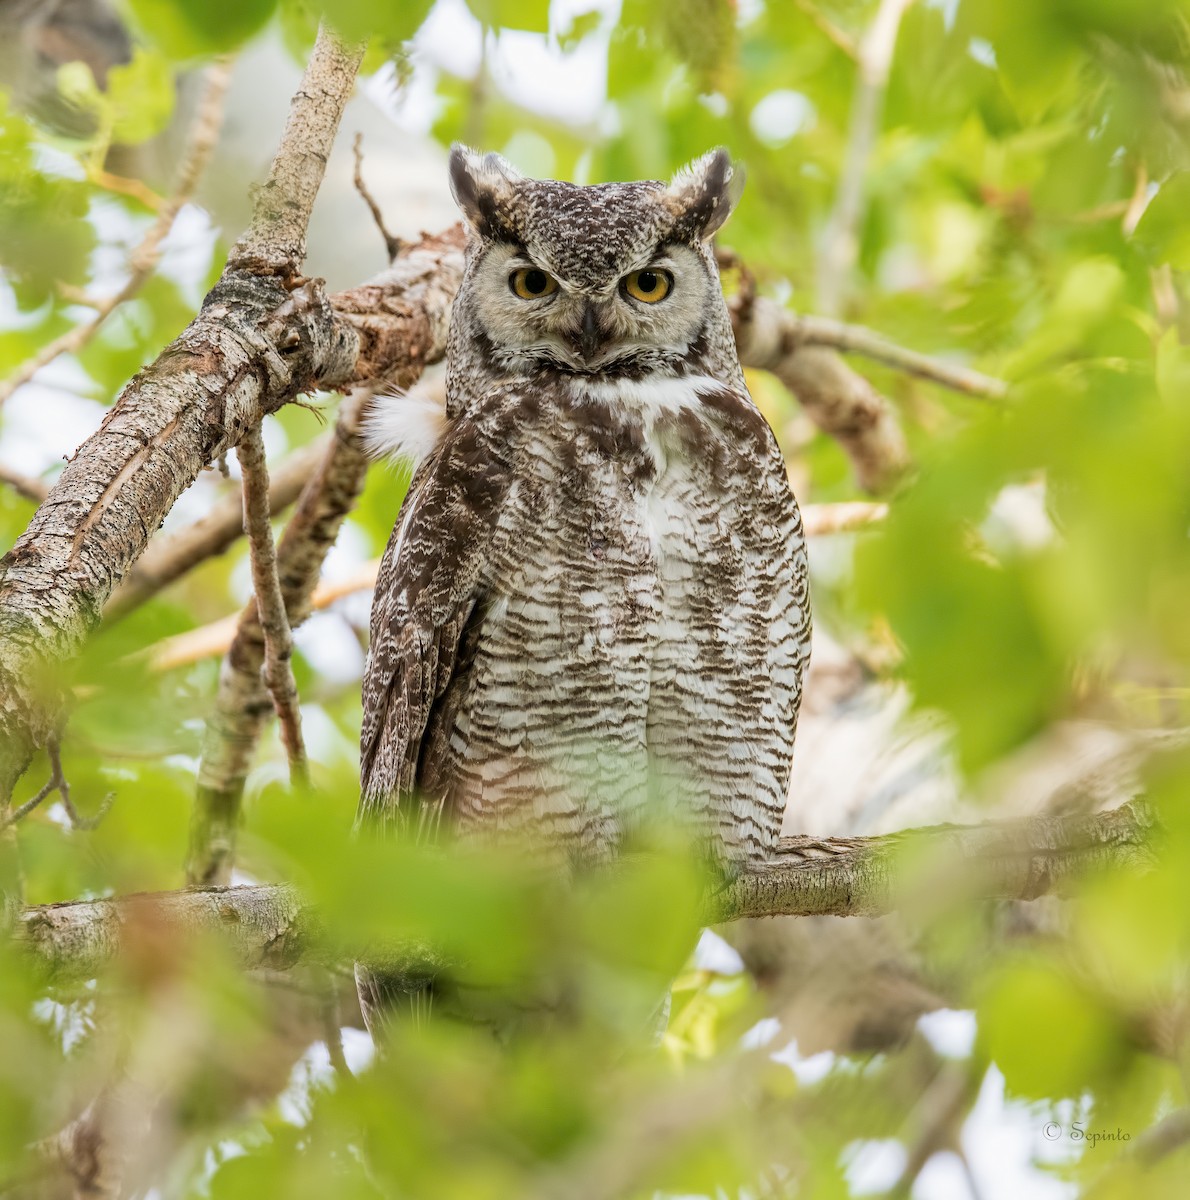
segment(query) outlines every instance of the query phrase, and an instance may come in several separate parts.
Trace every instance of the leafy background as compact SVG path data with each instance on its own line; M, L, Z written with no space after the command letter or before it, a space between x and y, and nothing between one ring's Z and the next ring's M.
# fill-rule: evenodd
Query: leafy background
M1099 878L1061 906L931 905L859 932L837 920L723 930L744 956L709 935L692 955L692 877L668 854L611 886L546 899L506 865L372 861L345 840L353 812L366 597L354 597L312 620L299 639L298 678L319 799L298 802L283 792L283 754L270 740L250 783L240 878L295 878L321 900L344 946L372 928L436 937L473 963L467 982L508 1004L541 988L578 995L569 1020L535 1020L513 1049L446 1019L403 1031L390 1058L372 1067L357 1017L342 1016L350 1072L334 1068L325 1015L296 985L241 979L214 947L145 945L104 988L52 989L0 950L0 1180L24 1171L24 1147L77 1111L119 1057L158 1088L147 1187L164 1196L865 1195L1183 1196L1186 1149L1145 1157L1155 1124L1177 1119L1187 1102L1186 979L1190 870L1183 743L1190 643L1190 367L1184 271L1189 267L1190 14L1182 0L943 1L906 5L863 185L855 260L842 279L823 274L823 251L846 165L861 46L878 5L847 0L691 0L683 4L345 0L327 11L347 36L371 35L358 105L384 117L403 153L388 189L395 221L452 219L440 180L441 148L457 137L504 153L526 172L587 181L664 176L713 144L726 144L748 172L745 198L723 236L769 293L807 313L824 305L910 348L977 367L1012 383L1007 400L988 404L866 362L856 364L897 407L917 464L880 527L813 547L816 624L866 669L879 696L911 696L915 714L945 732L945 769L986 816L1026 809L1012 771L1040 756L1065 768L1089 747L1123 747L1167 827L1160 867L1145 878ZM311 46L319 12L297 0L126 0L136 52L101 78L84 63L12 67L0 107L0 378L86 315L79 298L113 293L153 212L123 178L166 189L203 65L220 53L288 55L292 77ZM56 808L21 822L29 902L178 886L214 659L157 674L137 652L236 609L251 590L242 546L211 562L98 637L78 671L80 703L63 750L76 800L90 810L111 790L117 801L96 833L72 833ZM239 229L252 169L225 169L179 217L160 269L79 354L56 361L0 411L0 461L50 480L133 373L184 327ZM784 447L803 503L861 498L845 457L770 376L751 384ZM402 475L378 464L327 568L331 577L382 551L401 495ZM332 276L352 252L384 266L361 203L350 223L313 235L313 268ZM294 407L265 430L271 458L306 443L323 428L316 414ZM660 983L681 967L661 1047L640 1045ZM0 485L0 547L22 532L34 506ZM182 524L235 485L213 476L199 482L172 519ZM1092 785L1043 794L1043 806L1077 812L1103 799ZM226 125L268 148L278 135L232 105ZM400 207L420 187L422 209Z

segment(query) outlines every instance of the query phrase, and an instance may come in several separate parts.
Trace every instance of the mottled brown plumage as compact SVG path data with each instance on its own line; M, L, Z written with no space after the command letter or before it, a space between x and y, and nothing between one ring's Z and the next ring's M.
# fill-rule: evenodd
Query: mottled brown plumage
M470 228L466 271L452 319L445 414L429 415L409 398L390 398L374 418L374 438L383 445L427 449L401 511L376 584L364 694L361 823L366 826L520 843L567 861L604 861L643 820L676 824L702 839L723 864L742 864L773 852L781 826L809 636L806 559L800 519L773 434L747 394L708 241L730 211L732 170L722 150L708 155L672 181L583 186L521 178L500 158L454 149L451 181ZM646 290L660 278L669 293L653 303L635 299L624 280Z

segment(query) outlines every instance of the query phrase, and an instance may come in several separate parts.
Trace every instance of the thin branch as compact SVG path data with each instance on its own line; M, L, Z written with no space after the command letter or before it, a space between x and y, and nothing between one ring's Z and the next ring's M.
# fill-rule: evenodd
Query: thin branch
M1008 386L1004 381L969 368L907 349L863 327L813 315L785 313L792 350L799 345L824 347L860 355L901 371L973 397L999 399L1007 394Z
M364 183L362 176L362 133L357 131L353 143L354 167L353 182L356 189L369 208L375 224L383 239L390 264L394 261L402 247L402 241L387 230L381 210Z
M908 349L865 327L821 316L796 313L758 295L755 277L735 253L727 249L716 248L716 258L722 270L739 273L739 286L728 302L738 340L745 335L747 345L741 345L741 358L752 359L767 352L771 357L773 343L778 344L781 354L792 355L802 347L818 347L863 356L898 370L974 397L1000 399L1008 392L1008 386L1004 381L955 363ZM767 362L745 361L745 365L772 369Z
M255 192L253 217L249 231L235 244L228 258L231 270L249 270L257 274L273 273L288 277L305 258L308 223L345 106L352 93L364 46L347 46L322 25L302 83L292 99L286 126L264 183Z
M299 702L292 666L293 642L277 568L277 559L270 520L268 471L261 428L253 425L245 434L237 448L242 474L245 530L248 536L257 618L262 633L264 650L263 677L279 719L282 739L289 762L291 784L307 786L309 782L308 765L302 738Z
M242 496L236 492L217 502L206 515L173 533L153 539L104 608L104 622L111 622L119 619L210 558L223 553L244 534ZM268 498L270 513L275 516L294 503L324 455L331 435L326 434L291 454L270 475Z
M4 806L36 749L57 728L65 695L64 666L74 660L112 593L179 496L207 464L218 460L249 427L304 392L342 382L357 369L365 335L350 319L336 320L320 281L300 278L300 260L282 256L302 248L299 227L313 203L362 50L346 50L325 30L321 31L290 113L282 150L257 205L253 224L193 321L163 353L131 380L97 431L73 455L24 533L0 563L0 806ZM407 328L419 320L416 312L405 319ZM295 200L291 207L281 203L285 193Z
M154 271L161 256L161 247L182 207L188 202L217 142L231 70L228 60L221 60L208 69L204 91L191 128L188 144L169 199L159 206L157 217L129 259L129 278L115 294L97 303L91 317L43 347L0 384L0 405L44 367L63 354L77 353L87 345L112 313L138 292Z
M59 789L61 780L55 770L50 779L31 799L0 817L0 830L15 824L37 808L47 797Z
M840 502L829 504L814 504L803 506L802 513L804 530L807 536L817 537L858 531L883 521L888 516L888 505L881 503L853 502Z
M853 38L827 17L813 0L794 0L796 7L839 49L854 61L859 59L859 50Z
M966 899L1033 899L1052 892L1063 893L1079 878L1106 869L1149 870L1155 861L1157 829L1146 805L1133 802L1097 815L998 822L974 826L936 826L869 838L790 838L770 862L749 868L710 901L704 918L716 921L771 915L868 916ZM124 929L175 927L180 934L220 934L242 968L286 970L303 961L329 963L355 957L387 965L438 960L425 946L330 945L315 913L291 885L256 885L244 887L199 889L35 906L24 909L15 937L55 980L93 978L118 954ZM942 874L950 890L938 890Z
M240 802L245 782L270 706L260 684L266 649L263 632L255 606L250 603L232 624L214 706L208 721L200 766L187 869L190 883L226 883L233 865ZM310 601L327 554L363 486L369 462L358 437L359 418L368 393L359 390L343 398L333 436L315 473L310 478L277 549L281 597L291 629L305 620L311 610Z
M138 659L143 657L153 672L165 672L192 665L207 658L224 656L231 650L240 626L241 614L233 614L227 617L161 640L136 654ZM377 559L363 563L343 578L319 584L309 598L310 612L324 610L346 596L371 590L375 584L379 563Z
M0 481L7 485L23 497L36 503L41 503L48 496L50 488L48 484L42 480L29 476L6 466L0 464Z
M872 148L879 131L883 102L901 19L913 0L881 0L872 24L860 43L858 57L858 80L852 111L848 139L835 207L827 223L818 265L817 297L819 310L826 316L837 315L858 251L857 229L862 212L865 175Z
M772 371L795 395L807 414L825 433L836 439L851 460L859 485L873 494L887 491L903 478L910 466L909 450L892 404L861 375L851 369L833 349L800 343L798 318L768 298L756 296L746 276L746 286L728 300L740 360L745 366Z
M160 213L170 202L139 179L114 174L101 168L92 167L87 170L88 181L105 190L128 196L134 199L152 211Z
M52 794L57 792L73 828L82 831L93 831L100 825L115 799L115 793L107 793L93 817L83 817L73 803L68 782L63 771L60 754L60 743L56 737L47 741L47 754L51 767L51 778L31 799L6 814L0 813L0 830L15 824L34 810Z

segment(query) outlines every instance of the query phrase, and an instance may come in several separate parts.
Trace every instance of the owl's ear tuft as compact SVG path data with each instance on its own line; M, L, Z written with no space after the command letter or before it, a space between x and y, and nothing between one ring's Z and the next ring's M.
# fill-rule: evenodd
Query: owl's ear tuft
M743 190L743 172L734 166L726 149L718 147L678 171L667 189L674 212L676 229L684 236L704 240L712 237L728 218Z
M523 177L504 159L496 153L483 154L456 142L451 149L449 164L449 177L452 194L468 224L481 236L491 236L500 225L515 183Z

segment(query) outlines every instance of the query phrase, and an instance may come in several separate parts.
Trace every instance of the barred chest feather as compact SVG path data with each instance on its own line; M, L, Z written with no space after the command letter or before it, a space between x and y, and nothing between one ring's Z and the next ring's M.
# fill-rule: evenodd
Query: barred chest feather
M576 377L499 397L474 419L511 468L512 484L481 572L473 656L454 686L442 789L460 830L524 832L586 860L614 854L624 834L641 821L677 822L729 860L764 855L776 845L785 798L808 627L800 525L771 432L749 400L706 376L599 382Z

